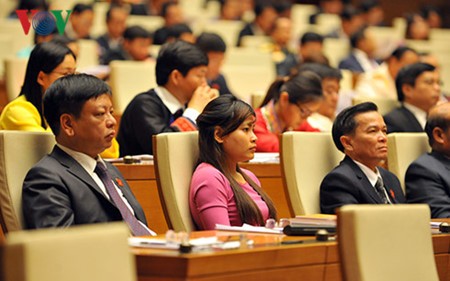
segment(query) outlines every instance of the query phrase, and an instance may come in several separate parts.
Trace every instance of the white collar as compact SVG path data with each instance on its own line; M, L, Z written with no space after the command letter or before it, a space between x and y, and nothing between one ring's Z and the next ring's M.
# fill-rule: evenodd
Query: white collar
M425 126L427 118L427 113L421 109L417 107L406 102L403 103L403 104L416 118L423 129L425 128Z
M97 160L93 158L88 155L78 151L73 150L58 143L57 142L57 146L62 150L68 154L73 158L91 175L93 174L98 161L104 163L100 155L98 155Z
M179 102L172 93L170 93L167 89L162 86L157 86L159 87L154 88L154 90L163 103L169 110L172 114L176 114L174 113L181 108L184 109L184 105Z
M375 172L365 165L357 161L352 159L358 166L366 176L368 179L372 186L374 186L378 179L378 177L382 177L381 176L377 167L375 167L376 171L377 172Z

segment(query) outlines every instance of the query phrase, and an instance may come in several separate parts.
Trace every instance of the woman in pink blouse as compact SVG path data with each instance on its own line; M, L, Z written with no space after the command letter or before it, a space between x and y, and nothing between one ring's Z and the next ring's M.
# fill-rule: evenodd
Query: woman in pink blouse
M238 163L252 159L256 150L256 137L253 131L256 120L255 112L248 104L230 95L223 95L209 103L197 119L197 124L199 131L199 163L192 177L190 188L190 209L197 228L201 230L207 230L214 229L216 224L221 224L235 226L240 226L244 223L255 225L264 225L267 218L276 218L276 211L274 205L269 197L260 186L260 182L252 172L240 168Z

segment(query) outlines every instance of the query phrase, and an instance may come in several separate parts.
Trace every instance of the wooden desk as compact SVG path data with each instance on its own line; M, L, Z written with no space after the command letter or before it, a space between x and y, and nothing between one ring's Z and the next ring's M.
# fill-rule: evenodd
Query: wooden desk
M154 231L162 234L166 232L168 228L164 215L158 192L153 162L147 162L140 164L115 164L128 182L133 192L143 208L149 224ZM273 200L278 212L278 218L289 218L294 216L289 211L287 198L283 186L281 175L280 164L262 164L248 163L241 166L244 168L250 170L259 178L262 186Z
M253 249L244 249L199 253L181 254L176 251L171 251L136 248L132 249L136 258L139 281L174 280L187 280L218 281L223 280L244 281L253 280L338 281L342 280L340 270L337 242L320 242L310 241L302 244L284 245L279 245L280 239L299 239L294 237L285 237L274 235L262 235L251 239L259 241ZM434 250L440 281L450 281L450 235L441 235L433 235ZM221 232L212 232L213 235Z

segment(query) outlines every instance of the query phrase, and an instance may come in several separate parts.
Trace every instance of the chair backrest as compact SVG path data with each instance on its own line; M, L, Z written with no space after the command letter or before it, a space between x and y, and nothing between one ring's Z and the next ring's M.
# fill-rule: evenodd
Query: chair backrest
M343 280L352 281L396 281L400 280L417 281L421 280L434 281L439 280L434 257L430 225L430 211L428 206L424 204L412 204L408 205L348 205L341 207L338 213L338 242Z
M4 77L3 76L5 72L5 64L7 57L12 56L14 55L13 48L13 40L11 36L12 35L5 34L1 34L0 32L0 77Z
M6 88L8 101L11 101L19 95L22 86L24 81L28 60L27 58L9 57L5 59L5 74Z
M111 69L110 76L110 84L112 91L113 102L117 113L121 114L132 99L138 94L156 86L157 87L155 70L156 62L152 61L145 62L133 61L113 61L109 64Z
M77 40L77 42L79 46L79 54L77 58L77 68L80 69L99 65L99 49L98 44L95 40L87 39L80 39L82 40Z
M178 231L185 231L189 232L195 230L195 227L191 215L189 205L189 193L190 183L198 157L199 152L198 143L198 131L193 132L171 133L164 133L154 136L154 152L155 170L160 197L164 212L169 228Z
M376 97L360 96L354 96L352 100L352 104L354 105L359 104L365 102L372 102L376 104L378 108L378 112L382 115L384 115L388 113L401 105L400 104L397 100L395 100L387 98Z
M425 132L421 133L392 133L388 135L388 170L395 174L400 181L403 190L405 193L405 188L404 184L405 176L406 171L409 165L418 158L422 154L430 151L431 149L428 143L428 138Z
M329 171L336 167L343 158L343 154L335 147L330 133L320 132L287 132L282 134L281 141L280 160L282 168L284 185L289 198L288 202L291 214L299 215L303 215L320 213L320 185L323 179Z
M222 37L228 47L236 46L238 38L239 33L244 26L243 22L239 21L217 20L213 20L209 21L206 21L203 26L203 32L212 32L216 33Z
M86 280L107 281L111 280L132 281L137 280L135 261L127 241L129 231L126 225L122 222L117 223L77 226L65 229L46 229L14 232L8 235L4 253L4 269L5 281L65 281Z
M0 131L0 222L4 232L6 233L23 229L22 203L21 198L23 181L29 169L51 150L55 143L54 134L41 132L7 131Z

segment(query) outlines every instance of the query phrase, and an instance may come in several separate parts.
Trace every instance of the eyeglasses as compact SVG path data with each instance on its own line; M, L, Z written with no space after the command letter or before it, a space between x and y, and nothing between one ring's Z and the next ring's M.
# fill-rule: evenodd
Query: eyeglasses
M442 80L426 79L422 81L424 82L424 83L428 85L432 85L437 84L440 86L443 86L443 82Z
M298 108L300 112L300 114L302 118L306 118L310 116L313 112L309 109L307 107L303 107L299 104L295 103L295 104Z

